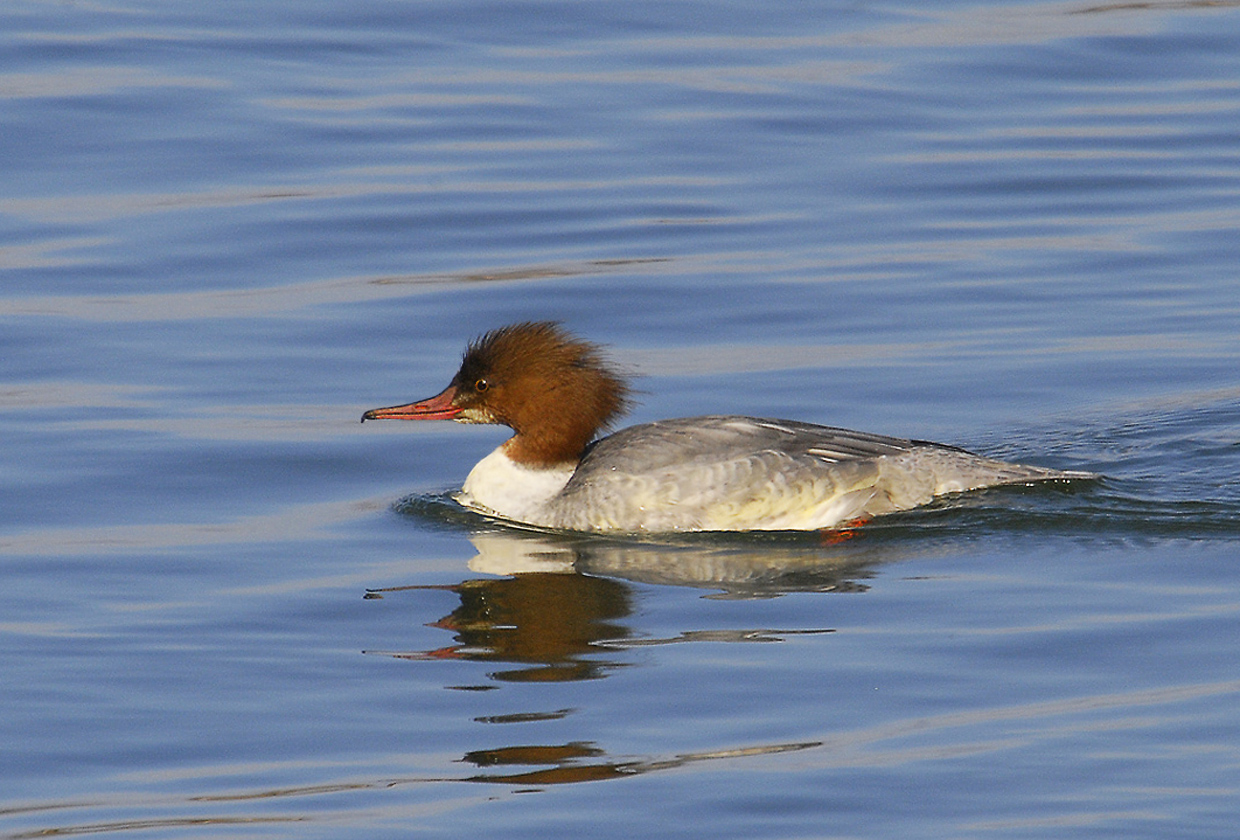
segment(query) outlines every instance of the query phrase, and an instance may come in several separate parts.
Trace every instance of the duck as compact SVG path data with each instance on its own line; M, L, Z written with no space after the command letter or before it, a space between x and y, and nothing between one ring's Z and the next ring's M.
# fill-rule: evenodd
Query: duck
M828 531L856 527L877 516L920 507L941 497L997 486L1092 479L1094 474L993 460L955 446L788 420L726 414L658 420L605 434L634 402L627 378L596 343L578 338L555 321L514 323L485 333L468 344L456 374L442 392L421 401L367 410L361 420L440 420L508 426L514 435L472 467L454 500L472 511L515 524L553 530L605 533L658 533L724 531Z

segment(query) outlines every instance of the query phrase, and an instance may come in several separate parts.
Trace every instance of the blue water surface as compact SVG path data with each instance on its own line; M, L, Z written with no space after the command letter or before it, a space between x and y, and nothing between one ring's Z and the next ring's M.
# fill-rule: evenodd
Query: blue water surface
M1240 589L1240 3L821 3L154 2L13 0L0 9L0 788L0 836L282 837L543 836L766 838L1230 838L1240 820L1240 675L1235 666ZM362 410L438 393L478 332L523 319L550 319L605 345L642 390L631 421L721 411L791 418L956 444L994 456L1103 474L1095 483L985 491L873 522L854 534L634 540L523 533L461 513L445 495L507 432L495 427L357 422Z

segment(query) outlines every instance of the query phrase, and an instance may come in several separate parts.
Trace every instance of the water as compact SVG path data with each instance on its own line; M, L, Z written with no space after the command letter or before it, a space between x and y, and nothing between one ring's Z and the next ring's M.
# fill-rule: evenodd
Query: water
M1240 11L1230 3L761 4L17 2L0 9L0 431L0 837L92 834L155 837L557 836L628 837L1231 837L1239 820L1240 678L1235 668L1240 440ZM1080 487L994 490L875 522L850 539L713 537L649 542L530 535L460 514L442 497L505 432L442 424L357 424L361 410L437 393L473 334L527 317L560 319L642 376L635 421L718 411L787 417L960 444L989 454L1106 475Z

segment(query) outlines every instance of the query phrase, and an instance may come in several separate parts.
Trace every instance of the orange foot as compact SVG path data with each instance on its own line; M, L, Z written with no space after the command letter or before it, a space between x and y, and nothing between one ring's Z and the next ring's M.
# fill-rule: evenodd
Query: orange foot
M855 537L858 529L868 523L872 517L859 517L834 528L820 531L821 542L825 545L837 545Z

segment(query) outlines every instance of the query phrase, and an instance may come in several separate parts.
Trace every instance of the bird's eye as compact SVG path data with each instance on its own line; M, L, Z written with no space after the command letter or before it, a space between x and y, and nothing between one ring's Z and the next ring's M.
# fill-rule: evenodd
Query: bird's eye
M475 390L480 393L486 392L490 388L488 381L485 379L478 379L474 384Z

